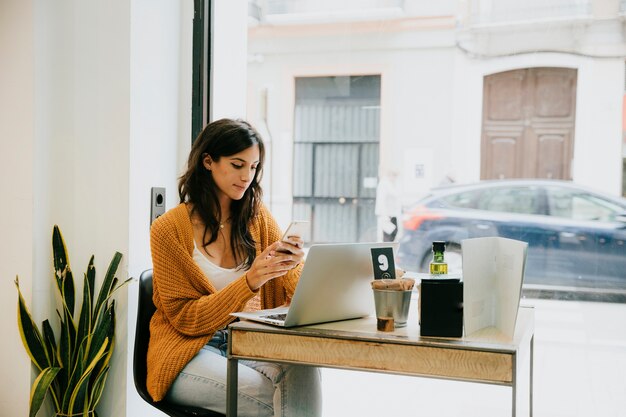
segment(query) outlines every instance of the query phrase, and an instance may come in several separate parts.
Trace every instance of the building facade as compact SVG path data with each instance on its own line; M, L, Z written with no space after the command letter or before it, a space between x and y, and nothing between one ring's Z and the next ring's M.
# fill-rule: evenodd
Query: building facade
M324 176L330 171L339 179L348 175L319 152L307 159L318 165L318 174L313 164L312 195L336 202L337 209L324 208L325 218L342 218L342 212L373 218L366 198L380 176L391 169L399 171L405 205L439 184L503 178L543 178L566 179L617 195L622 193L624 147L622 136L622 104L626 50L624 35L624 3L614 0L520 2L511 0L426 2L389 0L366 2L348 1L331 3L306 1L251 2L248 42L248 117L271 133L274 152L266 188L271 191L273 205L286 215L310 215L299 207L301 188L298 175L303 163L297 149L304 129L315 137L315 141L335 146L337 152L353 152L353 176L343 192L323 188ZM328 112L327 118L302 113L303 79L334 86L334 96L319 101L318 112ZM350 99L351 80L361 77L379 77L378 101L373 104ZM314 233L321 241L352 238L364 240L372 236L364 221L333 237L320 228ZM358 149L340 151L345 145L362 139L377 146L369 160L379 163L374 169L363 169L363 158ZM356 117L375 128L373 139L352 129ZM341 113L347 108L335 106L339 102L364 113L356 116ZM318 126L334 126L326 132L311 129Z

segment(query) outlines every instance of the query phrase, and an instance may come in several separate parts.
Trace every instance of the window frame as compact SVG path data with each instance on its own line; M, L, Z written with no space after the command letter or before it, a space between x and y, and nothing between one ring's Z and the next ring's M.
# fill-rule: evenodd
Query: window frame
M192 100L191 107L192 111L191 130L191 143L193 143L203 128L209 121L211 89L210 78L212 50L212 41L211 20L213 8L213 0L194 0L193 34L192 51Z

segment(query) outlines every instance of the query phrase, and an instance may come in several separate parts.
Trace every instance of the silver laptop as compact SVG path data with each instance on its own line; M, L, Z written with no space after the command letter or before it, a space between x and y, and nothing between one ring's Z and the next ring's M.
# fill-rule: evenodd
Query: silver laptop
M252 312L239 312L231 314L242 318L285 327L289 327L364 317L374 313L373 296L370 283L374 278L370 248L391 247L396 253L398 243L386 242L382 243L352 243L311 245L294 295L290 306Z

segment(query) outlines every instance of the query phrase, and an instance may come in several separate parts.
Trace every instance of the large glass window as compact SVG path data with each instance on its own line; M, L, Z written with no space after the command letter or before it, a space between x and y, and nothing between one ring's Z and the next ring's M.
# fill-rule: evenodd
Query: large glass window
M620 214L626 211L623 189L625 144L621 132L623 110L617 98L624 92L623 2L612 0L598 2L555 0L521 2L513 0L434 1L276 0L249 2L247 37L247 117L265 136L269 151L264 180L265 199L281 226L298 217L312 221L311 243L376 240L382 238L374 209L376 185L387 172L395 172L403 211L397 241L413 257L402 267L417 269L429 255L432 232L456 249L464 237L503 236L529 243L523 302L537 307L535 386L535 415L619 415L626 407L623 397L606 393L626 391L623 381L626 311L626 227ZM462 414L436 409L430 415L506 415L499 405L471 408L469 399ZM606 317L613 317L619 326L606 326ZM352 378L342 388L368 379Z
M308 219L312 225L311 243L381 240L381 217L374 214L376 187L386 173L395 172L403 208L437 204L427 195L441 185L481 184L478 188L446 194L439 204L500 213L547 216L599 223L618 219L626 200L619 200L622 188L622 162L613 155L624 152L619 109L611 113L599 110L617 105L613 97L623 91L624 60L607 61L614 45L596 37L588 37L600 53L587 55L569 34L572 29L591 34L607 21L596 17L590 1L568 2L563 0L523 3L508 0L500 2L476 0L468 2L370 1L339 0L331 2L274 0L270 2L251 2L248 24L248 115L268 132L272 141L270 198L274 209L286 214L283 225L292 217ZM481 232L450 227L448 216L436 214L420 222L422 230L441 230L437 237L459 247L463 238L491 235L503 236L503 230L520 230L506 237L527 241L542 264L529 263L530 270L541 270L553 257L554 248L569 247L568 237L560 233L533 241L525 228L513 223L521 218L502 217L500 228L485 222ZM398 241L410 256L402 256L402 267L413 269L428 255L430 235L414 230L408 209L399 224ZM567 278L571 286L553 289L583 297L585 292L575 274ZM545 270L545 285L562 281L560 275ZM613 287L613 283L598 275L593 287ZM507 180L498 187L483 187L480 180ZM598 193L573 191L567 185L591 187ZM541 220L541 228L555 228L555 220ZM584 248L595 253L603 251L600 243ZM612 235L621 242L619 225ZM584 233L583 225L567 233ZM522 186L510 180L530 180ZM617 13L608 19L622 19Z

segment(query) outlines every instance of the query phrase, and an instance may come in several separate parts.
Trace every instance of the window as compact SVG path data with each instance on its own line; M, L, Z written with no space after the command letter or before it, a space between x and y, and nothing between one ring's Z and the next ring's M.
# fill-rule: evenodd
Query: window
M614 221L617 214L624 211L624 207L610 201L603 199L591 194L583 194L578 192L554 189L548 189L548 196L550 215L563 217L575 220L602 221Z
M441 199L450 207L461 208L468 208L481 210L525 214L541 214L540 204L541 190L536 187L515 187L505 188L499 187L497 188L485 188L452 194Z
M516 239L539 242L532 247L535 272L555 271L552 284L548 278L524 286L525 303L537 306L537 326L550 331L536 332L535 414L579 415L581 410L593 410L599 415L617 415L625 408L620 396L598 397L597 392L623 392L624 358L624 339L614 329L624 327L626 292L624 273L625 228L613 216L626 208L617 198L623 191L623 160L614 156L626 153L620 130L622 111L616 107L615 92L624 91L624 61L617 58L626 46L622 40L620 11L610 7L596 17L592 1L436 1L274 0L266 2L251 1L247 23L247 116L267 141L268 156L264 180L264 197L281 226L293 218L312 219L314 242L369 239L375 220L370 208L379 174L390 168L398 170L404 207L423 206L422 199L443 183L477 184L485 171L498 180L567 178L565 185L584 185L600 192L589 195L538 186L497 188L446 195L443 206L433 205L417 214L425 223L459 208L467 223L454 229L457 238L471 231L485 233L506 227ZM424 259L418 243L407 240L411 231L401 229L399 245L415 250L414 259ZM483 408L463 410L468 415L503 415ZM429 228L442 233L438 238L445 239L451 224ZM475 219L470 209L488 210L486 218ZM604 325L608 315L621 325L610 328ZM511 228L510 217L520 221ZM362 378L350 379L355 386ZM426 232L422 226L414 234Z
M483 210L504 212L526 214L539 214L539 206L538 201L540 197L540 191L538 188L520 187L498 188L485 190L481 195L477 203L476 208Z
M477 204L476 201L482 192L478 191L470 191L468 192L463 192L447 196L442 199L446 204L447 206L459 208L468 208L475 209Z

